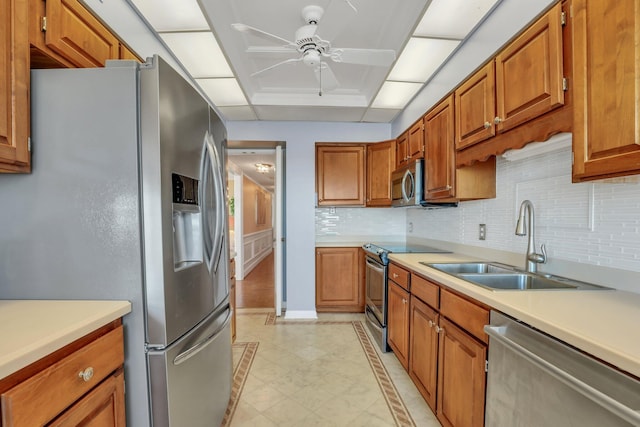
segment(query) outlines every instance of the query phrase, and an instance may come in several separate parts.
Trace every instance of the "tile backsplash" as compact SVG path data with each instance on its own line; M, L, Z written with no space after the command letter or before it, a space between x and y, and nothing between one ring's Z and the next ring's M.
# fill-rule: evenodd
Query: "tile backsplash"
M561 150L516 161L508 161L499 157L497 163L497 198L488 200L463 202L456 208L430 211L422 209L408 209L406 216L408 238L420 238L433 239L524 254L527 246L527 237L516 236L514 232L520 203L526 199L532 200L535 212L535 233L536 245L545 244L549 258L640 272L640 177L636 176L618 179L585 183L571 183L571 148ZM479 226L486 223L486 240L478 240Z
M316 208L315 213L315 220L316 240L320 240L336 238L350 238L358 236L383 236L386 241L404 241L406 232L406 215L404 209L386 208Z

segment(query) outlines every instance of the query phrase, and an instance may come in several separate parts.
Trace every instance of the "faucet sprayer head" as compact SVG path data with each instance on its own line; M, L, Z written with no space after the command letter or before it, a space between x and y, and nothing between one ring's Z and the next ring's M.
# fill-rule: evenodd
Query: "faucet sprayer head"
M525 217L525 215L527 208L531 210L529 214L533 215L531 201L526 200L521 203L519 211L519 216L516 227L515 234L519 236L525 236L527 233L527 227Z

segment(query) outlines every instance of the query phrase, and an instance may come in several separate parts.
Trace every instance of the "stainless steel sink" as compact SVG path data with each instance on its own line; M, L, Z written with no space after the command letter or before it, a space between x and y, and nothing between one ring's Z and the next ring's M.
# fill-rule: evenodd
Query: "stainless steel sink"
M497 263L481 262L455 263L431 263L419 262L422 264L453 275L459 274L478 273L484 274L491 273L505 273L516 272L515 268L507 265Z
M604 290L609 288L558 276L536 273L530 273L520 270L515 267L504 264L489 262L449 263L429 263L421 262L421 264L434 268L480 286L493 290Z

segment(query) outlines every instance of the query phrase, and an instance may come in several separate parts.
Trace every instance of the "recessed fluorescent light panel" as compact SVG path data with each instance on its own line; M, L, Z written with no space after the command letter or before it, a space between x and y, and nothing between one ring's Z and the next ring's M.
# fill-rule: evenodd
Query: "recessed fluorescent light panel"
M465 38L469 33L482 19L500 0L433 0L426 11L421 21L415 31L413 36L449 38L461 40Z
M249 105L236 79L232 78L211 78L209 79L196 79L197 82L206 94L216 106L232 106Z
M424 85L421 83L400 82L390 81L386 81L381 88L371 106L373 108L383 108L402 109Z
M196 0L133 0L134 4L145 17L157 32L197 30L209 30L209 26Z
M412 37L405 47L388 77L387 80L409 82L426 82L436 70L459 44L459 41L451 40L420 38Z
M212 32L187 32L185 33L164 33L160 35L167 45L178 59L194 78L221 77L233 77L233 74Z

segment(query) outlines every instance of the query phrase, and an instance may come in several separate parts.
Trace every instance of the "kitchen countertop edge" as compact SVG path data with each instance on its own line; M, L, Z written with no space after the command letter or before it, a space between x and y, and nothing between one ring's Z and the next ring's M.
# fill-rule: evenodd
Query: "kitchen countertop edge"
M131 312L131 305L130 301L58 300L0 300L0 323L13 326L0 332L0 380L35 362L95 330Z

